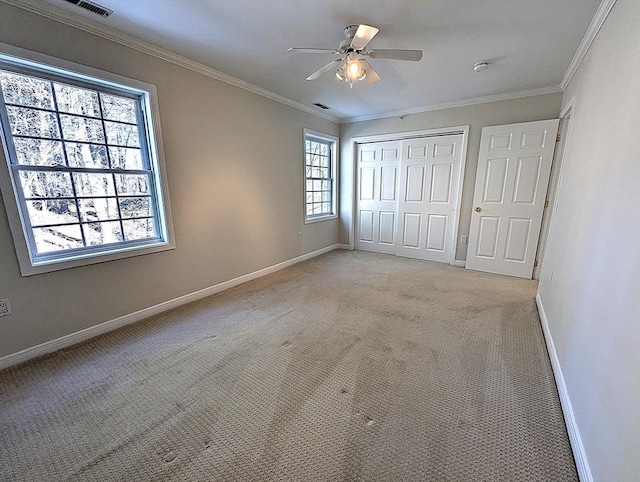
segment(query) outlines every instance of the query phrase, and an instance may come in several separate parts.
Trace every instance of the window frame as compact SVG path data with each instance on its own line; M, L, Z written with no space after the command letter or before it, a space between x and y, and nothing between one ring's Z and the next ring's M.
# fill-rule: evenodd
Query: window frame
M150 197L154 210L152 217L157 229L158 238L123 242L65 250L38 256L32 243L32 233L22 189L17 174L20 170L12 166L11 155L15 153L12 133L5 135L0 124L2 144L0 151L0 190L6 211L22 276L27 276L135 256L175 249L173 228L160 124L156 86L147 83L35 52L0 43L0 60L18 74L33 75L32 70L37 70L38 74L54 81L60 81L110 94L121 95L125 92L140 100L136 104L136 114L142 130L140 148L144 150L143 165L147 163L151 178ZM7 110L4 104L4 99L0 99L2 123L8 125Z
M337 194L338 188L339 158L339 139L335 136L305 128L303 131L303 141L302 145L303 155L303 209L304 223L309 224L338 218ZM306 144L307 140L313 140L330 144L330 176L332 192L331 199L331 209L332 213L328 214L311 215L307 215L307 183L306 168L307 164L306 151Z

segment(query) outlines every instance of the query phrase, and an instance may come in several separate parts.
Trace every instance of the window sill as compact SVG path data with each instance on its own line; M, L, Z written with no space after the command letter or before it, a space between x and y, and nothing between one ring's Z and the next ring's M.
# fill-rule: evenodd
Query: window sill
M51 272L121 259L139 256L175 249L173 244L166 242L161 242L150 245L131 247L127 247L120 249L115 249L108 252L102 252L80 255L76 257L60 260L55 260L30 263L31 262L20 263L21 273L23 277Z
M330 215L322 216L307 218L305 218L305 224L312 224L318 222L336 219L338 218L338 214L334 214Z

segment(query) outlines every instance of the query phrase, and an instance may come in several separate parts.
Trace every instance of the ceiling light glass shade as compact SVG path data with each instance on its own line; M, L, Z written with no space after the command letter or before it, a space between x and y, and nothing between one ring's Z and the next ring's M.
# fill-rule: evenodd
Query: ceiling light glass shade
M348 77L354 80L363 80L366 76L366 70L362 68L361 63L357 60L351 60L347 62L347 67Z
M367 74L365 70L357 59L346 58L342 66L336 72L336 78L341 81L347 82L352 89L353 81L361 81L365 79Z

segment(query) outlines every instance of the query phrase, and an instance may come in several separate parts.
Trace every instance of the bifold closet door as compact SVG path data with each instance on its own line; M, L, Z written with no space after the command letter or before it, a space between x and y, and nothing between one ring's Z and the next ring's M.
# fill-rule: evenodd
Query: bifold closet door
M391 254L395 254L395 239L397 216L398 184L398 173L401 145L400 141L360 144L357 150L357 199L355 249Z
M428 137L403 141L400 165L398 215L396 238L396 255L448 263L455 248L454 235L458 193L458 183L462 158L462 135Z
M462 162L462 134L443 136L436 136L386 142L359 144L357 150L356 249L397 255L441 262L449 262L455 245L454 236L460 174Z

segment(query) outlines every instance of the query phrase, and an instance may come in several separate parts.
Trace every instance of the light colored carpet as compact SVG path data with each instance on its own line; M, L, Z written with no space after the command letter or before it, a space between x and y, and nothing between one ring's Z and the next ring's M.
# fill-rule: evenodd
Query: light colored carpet
M576 473L534 301L536 282L469 271L440 264L366 253L334 252L23 365L0 372L0 479L14 481L130 481L173 480L196 481L576 481Z

